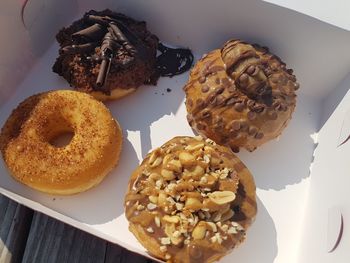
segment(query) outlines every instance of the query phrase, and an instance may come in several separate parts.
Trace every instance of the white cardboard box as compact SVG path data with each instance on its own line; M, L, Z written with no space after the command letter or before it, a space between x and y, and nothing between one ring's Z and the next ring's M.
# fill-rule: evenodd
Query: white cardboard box
M350 19L346 20L346 10L340 8L338 13L330 0L319 4L313 9L311 4L279 0L270 1L308 14L333 24L329 24L289 9L261 1L227 0L212 1L208 0L150 1L132 0L126 1L60 0L32 0L28 2L24 14L25 28L21 22L19 1L3 0L0 4L0 28L1 38L0 63L0 122L1 126L17 104L25 98L41 91L68 87L67 83L50 70L58 53L58 45L53 39L58 30L91 9L101 10L106 8L125 13L137 19L147 21L149 29L157 35L163 42L192 48L197 58L212 49L220 47L229 38L238 38L268 46L293 69L301 85L298 95L297 107L291 122L279 139L268 143L252 153L242 152L238 154L252 172L256 180L259 210L255 223L248 232L247 241L232 253L224 258L222 262L268 263L273 262L332 262L341 263L349 262L350 252L346 246L350 240L350 200L347 196L350 170L347 159L350 152L350 142L337 147L350 133L350 94L346 94L350 80L350 53L348 49L350 41ZM28 206L95 235L123 246L140 254L147 255L144 249L127 229L127 223L123 211L123 199L129 176L149 150L162 144L176 135L193 135L185 118L184 93L181 89L189 77L187 73L177 77L161 79L157 87L142 87L134 94L119 101L106 103L123 128L124 146L119 166L97 187L85 193L67 197L49 196L30 189L14 181L8 174L2 161L0 163L0 193ZM338 247L331 253L327 253L337 240L340 224L340 212L343 219L343 235ZM345 7L350 7L345 1L338 0ZM165 92L166 88L172 88L172 93Z

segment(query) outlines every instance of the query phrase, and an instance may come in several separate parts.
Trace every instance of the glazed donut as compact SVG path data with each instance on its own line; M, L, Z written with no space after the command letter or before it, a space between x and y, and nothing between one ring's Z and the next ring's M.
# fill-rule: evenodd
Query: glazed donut
M197 62L190 74L189 81L185 86L187 115L188 121L192 128L200 134L211 139L220 144L229 146L234 152L238 152L241 146L251 152L264 143L279 136L290 120L296 105L296 91L299 87L292 70L286 68L285 64L277 56L270 54L267 48L249 44L239 40L229 40L222 48L212 51Z
M0 136L0 150L10 173L16 180L32 188L49 194L66 195L79 193L99 184L112 168L117 164L122 146L122 134L119 124L115 121L107 108L102 104L89 95L74 91L63 90L42 93L32 96L23 101L12 113L2 128ZM63 147L58 147L51 144L52 140L67 132L74 134L69 144Z
M170 262L181 262L185 263L194 262L214 262L228 253L245 239L246 231L253 221L257 211L255 187L254 179L246 167L227 147L221 146L208 139L204 140L200 135L196 137L176 137L148 154L141 164L132 174L125 199L126 216L129 221L129 228L139 241L151 254L160 259Z
M70 26L59 31L56 38L60 46L60 54L53 67L53 71L66 79L72 87L79 91L88 93L100 100L117 99L125 96L133 92L141 85L152 82L152 77L155 73L156 56L158 43L158 38L147 30L146 23L135 20L125 15L107 10L99 12L92 10L84 14L84 17L76 21ZM110 67L104 63L110 59ZM133 42L127 42L131 38Z

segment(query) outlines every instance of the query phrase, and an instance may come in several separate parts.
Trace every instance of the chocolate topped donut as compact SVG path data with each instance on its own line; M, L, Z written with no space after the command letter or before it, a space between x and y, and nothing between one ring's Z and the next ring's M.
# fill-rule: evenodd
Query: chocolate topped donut
M120 98L134 91L143 84L155 84L160 76L172 76L183 73L191 67L193 60L193 56L190 50L181 48L169 48L160 43L157 37L148 30L144 21L137 21L125 15L107 10L99 12L92 10L85 14L83 18L76 21L70 26L59 31L56 37L60 46L59 55L53 67L53 71L64 77L75 89L89 93L99 100ZM157 48L161 54L157 57Z
M121 97L133 91L139 86L150 81L151 76L155 73L156 54L158 42L158 38L147 30L145 22L140 22L133 19L122 14L116 13L109 10L99 12L93 11L87 12L82 19L78 20L68 27L61 29L56 38L60 45L60 55L57 59L52 70L62 76L77 90L90 93L100 99Z
M279 136L290 120L296 104L296 96L295 92L299 87L292 70L286 68L286 64L281 61L278 57L270 53L267 48L249 44L239 40L231 40L226 42L222 49L217 49L204 56L192 69L189 80L184 88L187 97L186 104L189 124L200 134L211 139L220 144L227 145L236 152L242 147L252 151L264 143Z

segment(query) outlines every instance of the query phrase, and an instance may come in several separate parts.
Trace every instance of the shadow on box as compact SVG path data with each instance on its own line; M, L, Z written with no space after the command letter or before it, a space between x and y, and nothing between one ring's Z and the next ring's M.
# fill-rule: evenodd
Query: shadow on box
M55 197L56 204L62 207L57 209L61 214L65 214L81 222L93 225L104 224L102 223L110 222L124 213L124 197L127 189L126 188L131 174L136 167L139 161L132 145L127 139L125 134L123 134L123 147L118 166L97 186L85 192L81 193L77 196L73 196ZM122 185L126 187L121 191L116 190L116 185ZM68 201L69 206L65 205ZM79 210L79 214L75 212Z
M238 248L234 249L230 256L225 257L219 262L226 263L232 263L236 259L241 263L259 263L264 262L268 263L273 262L277 255L278 250L277 243L277 235L275 225L272 219L261 200L257 198L258 211L257 216L255 221L252 225L247 232L247 236L245 242L241 244Z
M267 190L271 189L278 190L283 190L286 186L296 184L309 176L310 172L309 168L312 162L313 148L309 146L314 144L313 140L311 136L315 131L319 120L318 116L314 116L307 105L312 102L300 95L298 98L296 110L293 115L292 119L289 124L280 137L267 143L251 153L243 150L238 154L247 166L253 175L255 180L256 186L261 189Z

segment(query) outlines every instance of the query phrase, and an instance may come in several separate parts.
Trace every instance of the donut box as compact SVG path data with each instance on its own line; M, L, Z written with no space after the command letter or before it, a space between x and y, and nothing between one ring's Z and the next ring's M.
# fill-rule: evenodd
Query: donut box
M254 176L257 188L258 213L255 222L248 231L247 240L230 254L224 257L220 262L340 262L347 262L350 255L347 245L350 240L350 203L347 193L349 167L347 157L350 153L350 95L347 91L350 84L350 55L348 48L350 41L350 21L345 14L350 5L339 0L337 4L326 1L315 4L287 1L225 1L194 0L166 1L73 1L29 0L21 18L21 5L16 1L5 0L0 3L0 25L2 36L0 56L0 123L1 127L14 108L28 96L47 90L69 88L65 81L52 72L51 68L57 56L58 46L54 38L59 29L68 24L90 9L102 10L108 8L147 22L148 28L167 44L191 48L197 60L208 51L219 47L228 39L234 37L268 46L271 51L279 55L295 72L301 87L297 93L297 106L290 124L279 138L264 145L252 153L243 150L238 154ZM53 196L40 193L14 181L9 175L2 160L0 162L0 193L24 205L104 239L146 256L150 257L128 229L128 223L124 214L123 200L131 173L149 151L176 136L194 136L186 120L185 95L182 89L188 79L188 72L172 78L161 78L156 86L144 86L134 94L120 100L107 102L107 106L118 120L123 130L123 148L119 165L100 185L86 192L71 196Z

